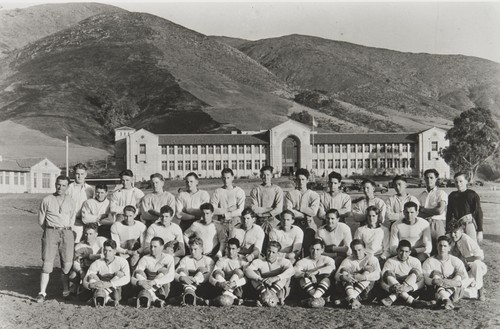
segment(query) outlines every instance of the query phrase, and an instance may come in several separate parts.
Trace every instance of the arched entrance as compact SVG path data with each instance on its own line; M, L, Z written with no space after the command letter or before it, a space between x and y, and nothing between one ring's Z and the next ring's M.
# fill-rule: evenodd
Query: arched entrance
M299 167L299 141L296 137L292 136L288 136L287 138L283 140L282 145L282 174L288 175L296 171Z

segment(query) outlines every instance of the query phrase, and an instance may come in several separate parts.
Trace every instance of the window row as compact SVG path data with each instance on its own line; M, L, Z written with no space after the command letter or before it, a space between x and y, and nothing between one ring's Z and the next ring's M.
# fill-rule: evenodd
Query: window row
M415 161L414 157L409 159L350 159L349 163L347 159L328 159L325 163L325 159L320 159L319 162L316 158L312 160L312 169L338 169L342 168L347 169L347 168L356 169L367 169L388 168L390 169L395 168L415 168ZM350 165L348 168L348 164Z
M408 152L408 148L411 152L415 152L415 144L410 144L405 143L401 144L319 144L313 145L313 153L347 153L349 149L350 153L360 153L364 152L366 153L370 152L375 153L377 152L382 153L389 153L396 152L394 153L404 152Z
M13 172L13 185L25 185L25 177L24 173L18 172ZM10 185L11 179L11 172L0 172L0 184Z
M193 154L260 154L258 153L265 154L267 145L161 145L161 154L177 155L188 154L186 155ZM140 153L143 148L140 146ZM144 148L144 152L145 154L145 146Z
M212 170L221 170L224 168L231 168L234 170L260 170L261 167L266 165L266 160L230 160L218 160L182 161L172 161L162 161L162 171L183 171Z

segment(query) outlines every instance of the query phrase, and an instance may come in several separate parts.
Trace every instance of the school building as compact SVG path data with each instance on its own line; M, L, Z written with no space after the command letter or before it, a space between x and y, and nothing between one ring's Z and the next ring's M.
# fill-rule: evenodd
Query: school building
M60 175L61 171L56 165L46 158L11 159L4 159L0 155L0 193L50 193L55 191L55 181L57 176Z
M127 168L133 171L137 180L148 180L151 173L159 172L167 178L182 178L188 173L192 171L204 178L219 177L222 169L226 167L232 168L237 177L248 177L257 176L261 167L267 164L273 166L277 176L293 173L297 168L307 168L316 175L327 174L332 171L337 171L344 176L357 175L393 175L398 174L420 177L425 169L436 168L443 178L450 177L450 168L439 155L439 150L450 144L445 138L446 131L435 127L415 133L317 133L310 127L291 119L268 130L247 132L239 131L229 134L157 134L141 129L122 127L115 130L116 154L117 164L123 169Z

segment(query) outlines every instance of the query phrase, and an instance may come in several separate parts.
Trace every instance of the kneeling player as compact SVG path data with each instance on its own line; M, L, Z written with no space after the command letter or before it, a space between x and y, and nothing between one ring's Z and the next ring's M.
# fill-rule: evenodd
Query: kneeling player
M207 305L224 306L233 305L234 301L236 300L240 306L243 301L242 296L243 292L242 288L246 282L243 271L244 267L248 264L244 256L239 254L240 250L240 245L239 240L235 238L230 238L227 243L227 256L219 259L215 265L214 269L209 279L210 283L221 290L222 294L212 300L206 300Z
M309 256L298 261L295 265L294 269L296 278L300 278L299 285L311 298L304 300L302 304L312 307L319 307L324 306L325 300L322 298L329 289L331 284L330 277L335 269L335 262L331 257L321 255L325 249L325 244L322 239L314 239L311 244L310 249L310 256Z
M185 256L179 263L176 275L175 276L176 281L182 284L183 290L181 305L196 305L198 299L196 292L200 286L208 281L210 274L213 270L214 262L210 257L203 255L203 239L196 237L190 238L188 244L191 251L191 255Z
M103 245L103 252L104 258L94 261L91 265L84 279L83 284L84 288L91 290L93 292L94 306L105 306L110 300L110 294L112 294L114 306L118 306L121 299L121 287L129 283L130 281L130 273L128 261L123 258L116 256L116 250L117 246L115 241L111 240L107 240Z
M143 306L147 308L153 303L157 306L162 307L165 305L165 301L168 296L170 289L170 283L174 280L175 272L174 257L169 254L163 253L164 243L163 239L159 237L153 237L150 243L150 255L146 255L141 258L138 263L131 280L132 285L140 288L137 300L137 307Z
M245 274L259 294L258 306L266 305L267 306L274 306L278 303L284 306L284 301L289 293L290 278L294 275L294 270L290 260L284 257L279 257L281 248L280 242L274 241L270 241L267 250L265 260L257 259L253 260L251 264L245 269Z

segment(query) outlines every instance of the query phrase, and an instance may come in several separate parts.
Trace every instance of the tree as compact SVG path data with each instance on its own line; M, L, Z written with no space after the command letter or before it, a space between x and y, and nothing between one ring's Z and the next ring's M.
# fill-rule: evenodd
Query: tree
M499 152L500 138L500 130L493 118L490 110L481 108L473 108L463 112L453 120L454 126L447 132L446 137L450 142L450 145L441 151L441 155L454 171L459 171L468 173L471 181L473 180L480 165Z

